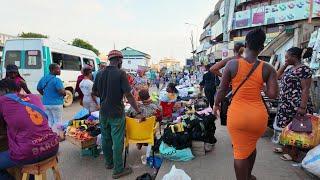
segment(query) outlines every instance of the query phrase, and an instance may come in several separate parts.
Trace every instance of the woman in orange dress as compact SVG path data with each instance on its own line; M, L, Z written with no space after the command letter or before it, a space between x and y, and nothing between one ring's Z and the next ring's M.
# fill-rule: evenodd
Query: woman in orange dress
M232 141L234 153L234 166L237 180L251 180L256 178L251 174L255 160L256 154L256 144L258 140L263 134L267 128L268 116L266 108L262 100L261 91L266 82L266 94L272 99L277 97L278 93L277 75L273 67L267 63L261 61L253 73L245 83L240 88L233 98L228 110L227 119L227 127ZM248 33L246 37L246 46L244 58L232 60L228 63L223 74L222 81L216 98L214 110L215 114L220 110L220 104L227 93L230 83L231 83L233 93L246 77L256 62L260 60L257 59L259 53L264 47L266 36L264 31L259 28Z

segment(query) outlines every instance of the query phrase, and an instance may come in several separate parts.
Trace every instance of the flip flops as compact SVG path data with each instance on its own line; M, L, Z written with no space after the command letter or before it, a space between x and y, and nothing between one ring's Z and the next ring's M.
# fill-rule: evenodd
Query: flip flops
M283 149L281 148L274 148L273 152L278 153L283 153Z
M293 160L291 156L288 154L284 154L279 158L282 159L284 161L292 161Z

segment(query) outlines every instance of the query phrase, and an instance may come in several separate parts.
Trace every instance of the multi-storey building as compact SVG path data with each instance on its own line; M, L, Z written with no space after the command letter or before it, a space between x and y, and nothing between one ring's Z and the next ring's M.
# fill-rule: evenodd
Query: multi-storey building
M266 46L265 50L261 53L261 57L274 63L279 64L283 63L285 50L292 46L304 47L308 45L311 33L320 26L320 0L237 0L228 0L230 4L230 10L234 9L234 11L230 11L228 15L224 13L224 0L220 0L216 5L214 11L209 15L216 17L211 23L211 40L212 47L207 49L205 53L208 57L212 56L216 61L222 59L223 39L222 33L224 29L223 22L224 18L231 16L232 24L231 30L229 33L230 39L228 49L228 57L233 55L232 49L235 42L244 42L247 33L254 28L259 27L263 29L267 34ZM308 23L308 19L313 20Z

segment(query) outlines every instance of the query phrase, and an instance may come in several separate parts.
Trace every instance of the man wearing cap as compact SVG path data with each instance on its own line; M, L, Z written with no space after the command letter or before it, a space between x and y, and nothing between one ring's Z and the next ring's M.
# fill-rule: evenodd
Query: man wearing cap
M137 113L141 114L140 110L137 106L137 104L131 92L131 88L129 84L127 76L125 71L121 70L123 56L121 52L116 50L112 50L108 56L110 63L110 65L105 68L105 70L99 72L96 77L93 87L93 94L101 98L100 120L102 139L102 147L105 158L106 164L106 169L113 169L113 178L116 179L129 174L132 173L132 168L124 168L122 155L124 146L125 120L125 114L124 109L123 96L125 95L128 101Z

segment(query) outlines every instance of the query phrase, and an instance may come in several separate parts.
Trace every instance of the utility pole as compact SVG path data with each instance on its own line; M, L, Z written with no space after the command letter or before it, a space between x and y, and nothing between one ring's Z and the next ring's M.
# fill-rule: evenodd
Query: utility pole
M193 58L194 63L195 61L195 55L194 42L193 31L191 31L191 37L190 38L192 50Z
M228 57L228 45L230 40L230 36L228 26L229 15L230 5L230 0L224 0L224 14L222 18L223 26L223 44L222 55L222 59L224 59Z

